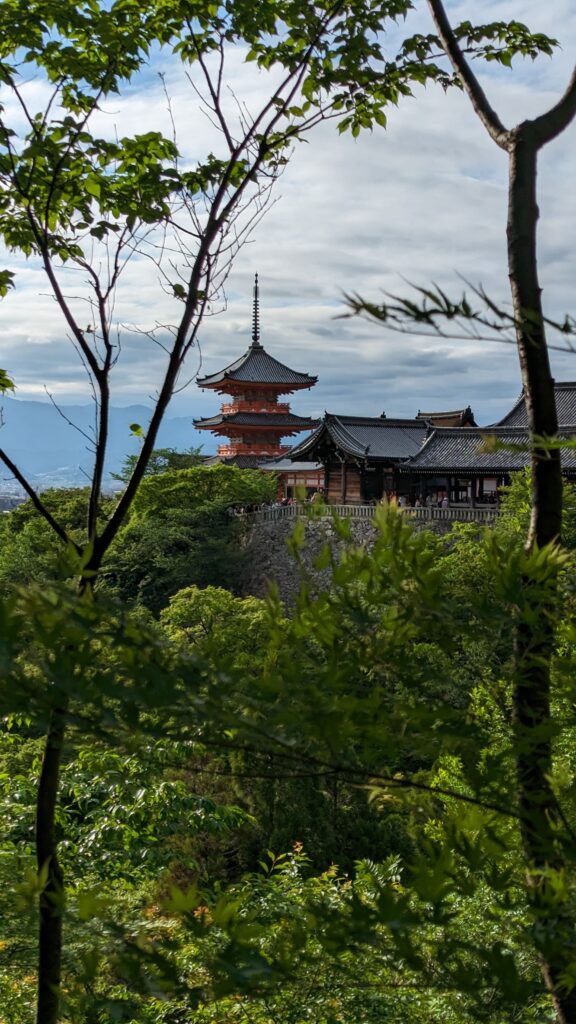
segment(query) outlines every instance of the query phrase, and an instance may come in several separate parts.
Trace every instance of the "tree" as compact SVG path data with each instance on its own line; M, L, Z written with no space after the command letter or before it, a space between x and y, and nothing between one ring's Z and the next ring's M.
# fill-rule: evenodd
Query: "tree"
M421 42L427 51L438 42L452 67L456 79L492 140L509 155L508 262L513 314L531 441L531 518L526 543L528 553L559 543L562 521L562 485L558 425L537 266L536 228L538 217L536 182L538 152L567 128L576 117L576 70L560 100L546 113L507 129L492 107L463 50L486 36L503 41L502 25L474 28L469 22L453 29L441 0L427 0L439 39ZM528 577L522 583L524 613L517 616L513 697L516 734L517 801L522 812L524 850L529 874L527 889L535 919L542 924L544 935L541 945L543 973L561 1023L576 1022L576 990L565 983L572 955L560 942L548 941L558 915L566 915L566 927L573 911L568 900L561 909L554 890L555 880L567 867L560 837L565 825L551 782L553 758L550 703L552 658L554 650L558 597L555 585L539 590L536 602L529 599L533 583ZM424 298L430 301L434 313L473 317L470 307L451 305L424 288ZM421 310L412 307L412 318L427 321ZM387 309L372 309L378 317L386 319ZM506 52L506 63L510 63L512 52Z
M0 118L0 235L7 247L39 261L71 342L86 369L95 398L95 428L87 437L94 453L84 542L74 539L31 486L8 453L0 448L0 457L59 539L75 553L79 600L90 600L101 565L128 514L155 447L160 424L175 390L184 385L187 358L194 348L203 316L215 307L233 257L265 209L273 183L287 161L291 144L328 116L356 134L383 119L382 106L410 90L410 84L437 73L409 57L381 66L376 35L387 17L403 15L410 6L409 0L357 0L335 4L296 0L273 5L256 17L253 4L234 0L216 9L210 2L190 5L154 0L133 6L118 0L113 3L33 0L25 6L3 0L2 91L14 103L3 105ZM161 280L180 311L172 324L146 332L165 350L165 372L158 385L155 407L127 487L105 522L99 523L100 494L106 456L112 372L119 355L114 310L125 267L135 252L154 260ZM219 134L217 151L206 154L192 169L181 166L176 141L154 132L119 139L97 136L90 127L103 98L119 92L145 65L149 52L160 44L191 69L192 85ZM63 886L54 823L60 765L65 739L69 700L56 685L39 782L36 829L38 870L47 874L40 900L38 1023L55 1024L59 1015L62 933L61 895ZM239 99L231 111L226 99L226 56L242 44L245 59L272 73L270 89L254 113ZM70 296L66 282L70 268L86 286ZM36 109L35 75L44 89L45 105ZM2 271L0 293L14 284L14 274ZM14 385L4 370L0 379L2 391ZM140 425L133 424L133 433L142 437Z
M202 464L203 460L201 453L201 448L197 447L180 452L172 448L164 448L152 450L145 472L145 476L155 475L174 469L181 469L190 468ZM130 454L125 458L124 463L119 473L111 473L112 478L127 484L131 477L138 459L138 455Z
M144 480L134 501L128 521L121 529L103 565L100 578L105 590L127 605L142 604L156 615L173 595L187 586L238 588L246 554L242 544L243 522L233 513L235 508L268 502L276 495L274 475L254 470L240 470L237 466L220 464L212 467L198 466L150 475Z
M276 493L276 481L273 474L262 473L258 470L240 469L234 465L218 464L211 467L197 466L150 476L140 489L132 504L131 515L133 519L143 520L154 517L161 518L165 508L185 508L191 510L212 502L220 502L224 508L230 509L266 503L272 500Z
M326 890L318 903L297 907L298 929L286 904L237 906L238 887L207 895L197 887L175 895L164 908L182 923L177 951L161 937L132 964L135 989L145 991L147 971L159 972L158 982L189 1007L211 999L192 959L189 972L181 968L200 933L205 954L214 953L209 938L226 941L209 967L215 978L210 993L244 995L263 1007L276 997L276 988L298 978L304 987L313 960L322 979L330 977L330 957L372 966L364 984L384 993L389 986L415 1020L540 1021L550 1019L551 1004L539 973L540 919L534 928L521 845L522 810L517 807L514 771L515 736L511 713L511 684L514 677L512 599L528 618L534 594L526 596L518 584L529 576L534 593L555 585L558 559L568 564L555 550L525 554L516 529L444 543L412 530L404 515L381 508L374 550L348 545L332 563L333 588L313 596L304 584L293 616L276 624L272 613L264 649L254 654L252 671L209 637L199 644L209 672L195 680L185 676L184 691L192 712L188 727L199 743L231 756L242 780L247 767L236 758L250 758L250 776L297 792L301 828L308 825L305 791L354 788L361 796L366 787L386 826L407 825L414 844L404 843L394 874L371 867L373 902L333 902ZM555 742L554 786L570 831L574 828L572 675L574 666L574 601L567 601L553 666ZM187 630L194 646L199 610L209 614L212 594L191 603L185 594L182 605L176 598L176 632ZM571 943L564 917L546 932L549 944ZM325 839L324 817L319 815L320 835L310 832L315 854ZM572 583L568 573L561 584L569 597ZM565 876L568 895L573 896L573 878ZM343 851L345 840L340 818L338 833ZM250 883L246 899L255 897Z

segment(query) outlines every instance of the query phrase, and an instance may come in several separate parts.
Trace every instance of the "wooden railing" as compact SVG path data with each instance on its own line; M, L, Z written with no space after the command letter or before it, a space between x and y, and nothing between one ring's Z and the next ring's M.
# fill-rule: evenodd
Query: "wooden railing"
M221 404L221 412L224 414L240 412L267 413L275 413L290 414L290 404L269 402L255 398L252 400L238 400L234 402Z
M242 512L236 513L251 522L269 522L295 518L309 514L327 516L335 514L342 518L369 519L374 518L378 505L314 505L311 510L311 505L294 505L266 507L253 512ZM474 508L466 506L455 506L447 508L409 507L398 508L402 513L417 520L491 523L495 521L499 513L498 509L493 507Z

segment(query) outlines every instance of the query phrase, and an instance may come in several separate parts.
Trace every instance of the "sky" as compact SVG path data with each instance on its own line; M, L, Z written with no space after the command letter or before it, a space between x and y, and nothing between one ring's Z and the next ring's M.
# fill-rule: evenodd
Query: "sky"
M409 282L424 286L433 281L454 297L462 292L462 278L482 286L495 301L508 302L505 240L507 156L489 139L461 93L428 86L388 112L388 127L358 137L339 136L333 124L322 125L297 148L275 191L275 202L237 256L228 280L222 312L206 320L201 330L202 375L219 369L243 353L250 342L253 277L259 272L261 303L261 341L272 355L298 370L319 376L316 388L293 396L292 408L303 415L344 414L414 416L418 410L472 407L480 424L495 422L513 404L521 388L517 357L512 345L477 341L441 340L395 334L379 325L342 317L344 291L378 302L384 291L409 295ZM37 264L7 255L2 263L17 271L17 287L0 306L0 364L17 381L19 399L46 398L45 388L63 405L89 399L90 390ZM447 4L454 21L468 16L476 22L515 18L558 38L562 47L551 60L517 61L513 71L482 65L481 82L506 126L541 113L558 99L567 83L576 54L576 6L572 0L479 0ZM546 313L557 317L576 312L574 239L576 232L576 122L541 155L539 179L539 260ZM109 134L170 129L164 92L157 73L163 71L184 161L191 163L212 145L211 130L182 71L160 53L143 78L124 95L107 100L93 127ZM161 376L164 353L129 327L171 321L175 305L159 286L152 262L137 257L127 267L115 305L123 339L122 352L113 380L113 405L151 402ZM266 75L243 63L240 48L230 54L230 82L236 95L253 108L269 85ZM193 382L173 400L169 415L200 417L216 413L219 397L199 390ZM576 379L576 355L550 353L557 380ZM417 11L404 31L432 31L424 2L417 2ZM200 364L193 352L188 371L192 379ZM28 88L42 99L42 82L30 82Z

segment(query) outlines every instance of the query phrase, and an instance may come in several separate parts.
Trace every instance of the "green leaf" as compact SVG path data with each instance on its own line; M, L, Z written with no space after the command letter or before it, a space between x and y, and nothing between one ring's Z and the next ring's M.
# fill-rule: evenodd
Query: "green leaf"
M14 273L8 270L0 271L0 297L5 297L9 289L14 287Z
M0 368L0 393L8 391L15 391L15 385L13 381L9 378L5 370Z
M84 186L87 193L95 198L100 199L101 193L101 186L99 182L95 177L89 176L86 180Z

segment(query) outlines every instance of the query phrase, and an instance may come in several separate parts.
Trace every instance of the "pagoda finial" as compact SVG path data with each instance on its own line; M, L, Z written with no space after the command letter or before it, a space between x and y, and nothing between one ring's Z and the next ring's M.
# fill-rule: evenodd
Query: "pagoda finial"
M252 336L252 342L253 346L260 346L260 341L259 302L259 292L258 275L256 272L253 296L253 313Z

